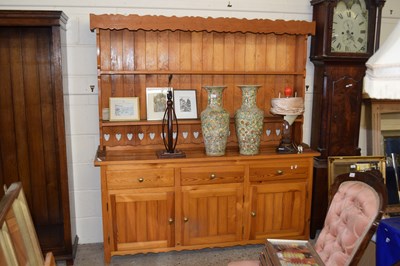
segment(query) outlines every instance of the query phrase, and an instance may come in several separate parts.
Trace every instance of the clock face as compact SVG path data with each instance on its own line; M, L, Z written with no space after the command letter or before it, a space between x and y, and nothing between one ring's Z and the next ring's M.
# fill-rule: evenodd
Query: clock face
M332 29L331 48L331 52L340 53L367 53L368 21L368 11L365 5L365 0L343 0L338 2L337 6L334 8Z

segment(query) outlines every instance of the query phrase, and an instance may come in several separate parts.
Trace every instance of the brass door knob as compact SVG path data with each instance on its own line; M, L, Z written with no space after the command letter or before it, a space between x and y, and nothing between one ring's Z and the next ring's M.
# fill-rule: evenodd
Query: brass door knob
M173 218L169 218L168 220L169 224L171 224L175 221L174 220Z
M212 173L211 175L210 173L210 179L215 179L216 178L216 174Z
M144 178L138 178L138 180L141 184L144 180Z
M283 171L282 170L278 170L275 172L279 175L282 175L283 173Z
M189 221L190 220L186 217L183 218L185 219L183 219L185 223Z
M252 211L251 214L252 217L255 217L256 216L256 212Z

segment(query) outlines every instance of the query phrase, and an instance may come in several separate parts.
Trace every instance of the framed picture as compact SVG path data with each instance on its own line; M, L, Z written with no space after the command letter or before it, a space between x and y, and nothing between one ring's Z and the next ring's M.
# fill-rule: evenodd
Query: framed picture
M266 255L269 258L273 265L295 265L299 264L304 265L324 265L324 264L318 254L313 247L308 241L304 240L297 240L275 239L267 239L265 246Z
M167 93L169 89L173 91L173 89L172 88L164 87L148 87L150 88L146 88L146 104L147 116L147 120L162 120L166 109L167 99Z
M175 112L178 119L196 119L197 117L197 107L196 94L196 90L175 90L174 93L174 102Z
M341 174L347 173L358 172L362 172L375 169L381 172L385 181L386 179L386 156L328 156L328 192L330 191L330 187L334 182L336 177ZM330 196L330 193L328 193L328 200Z
M139 98L137 97L110 97L109 100L109 117L110 121L131 121L140 120Z

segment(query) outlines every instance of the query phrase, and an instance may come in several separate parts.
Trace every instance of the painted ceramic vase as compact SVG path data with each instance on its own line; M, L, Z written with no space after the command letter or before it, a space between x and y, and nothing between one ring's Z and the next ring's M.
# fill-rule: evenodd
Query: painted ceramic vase
M222 93L226 86L205 86L203 87L208 93L208 104L205 110L202 111L201 116L201 123L202 133L205 145L206 154L209 156L223 156L225 153L226 146L229 133L229 114L222 106Z
M260 85L240 85L238 86L242 91L242 104L241 108L236 111L235 116L235 125L236 133L239 145L240 154L245 155L254 155L259 153L260 144L263 126L264 112L256 106L256 96Z

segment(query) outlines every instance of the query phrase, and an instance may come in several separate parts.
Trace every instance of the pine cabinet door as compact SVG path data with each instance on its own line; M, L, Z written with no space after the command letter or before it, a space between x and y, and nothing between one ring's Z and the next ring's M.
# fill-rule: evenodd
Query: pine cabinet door
M306 197L307 185L305 181L295 181L297 182L279 183L271 183L251 186L251 193L250 197L251 203L250 216L250 240L280 237L278 238L293 237L302 238L306 233Z
M115 194L110 195L111 210L110 215L111 226L112 233L110 237L110 242L113 250L120 252L130 250L164 248L174 246L174 194L173 189L166 188L160 189L153 188L151 189L143 189L124 191L120 191Z
M243 194L242 184L227 184L223 185L186 186L182 188L182 199L183 211L182 215L183 229L183 241L184 245L195 245L215 243L222 243L238 241L242 240L242 216Z

